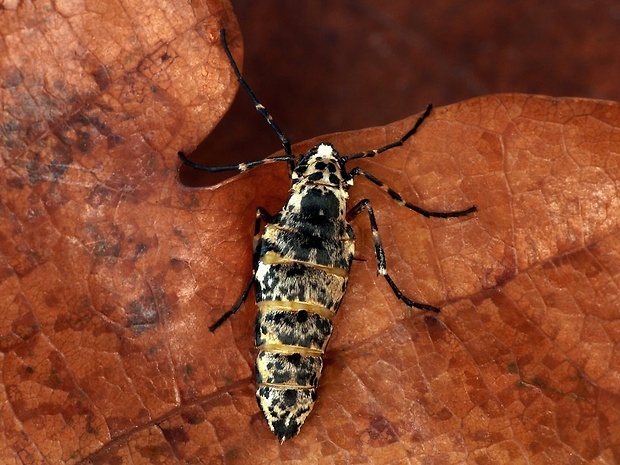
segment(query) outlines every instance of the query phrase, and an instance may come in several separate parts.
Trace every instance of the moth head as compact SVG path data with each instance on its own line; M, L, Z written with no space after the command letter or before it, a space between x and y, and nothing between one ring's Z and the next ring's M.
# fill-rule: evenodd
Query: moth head
M334 148L332 144L323 142L318 144L311 149L299 159L292 174L292 179L294 183L301 181L347 189L352 183L352 179L347 172L345 166L345 161Z

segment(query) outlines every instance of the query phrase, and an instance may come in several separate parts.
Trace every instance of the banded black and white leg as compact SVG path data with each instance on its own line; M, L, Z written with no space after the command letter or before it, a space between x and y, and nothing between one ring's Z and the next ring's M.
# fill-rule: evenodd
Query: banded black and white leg
M204 165L195 163L189 160L183 152L178 152L179 157L183 163L195 169L210 172L217 172L237 170L242 172L259 165L277 162L287 162L290 171L294 170L294 164L295 158L292 153L290 141L276 123L273 118L267 110L259 101L251 89L242 76L229 48L226 38L226 34L225 29L220 29L220 37L222 45L238 82L251 99L255 108L268 124L279 138L286 154L287 155L276 157L272 157L235 165L215 166Z
M402 146L407 140L415 134L423 122L430 114L432 110L432 104L429 104L421 116L417 120L413 127L399 139L384 146L379 148L357 153L342 157L347 161L364 158L371 158L390 149Z
M477 207L473 206L463 210L451 211L446 212L442 211L438 211L426 210L407 201L396 191L370 173L356 167L351 170L350 175L353 178L359 175L363 176L389 195L396 203L412 210L426 217L448 218L464 216L477 211Z
M262 222L269 223L272 221L272 215L267 212L263 207L258 207L256 211L256 216L253 240L253 270L252 275L249 280L240 297L230 310L226 312L213 324L208 328L212 333L233 315L234 315L247 299L250 290L254 282L260 247L261 242Z
M292 156L290 141L284 134L265 107L260 103L251 89L242 76L228 46L226 39L225 29L220 29L220 38L226 55L239 83L251 99L256 109L271 127L280 139L281 142L287 155Z
M413 301L404 295L402 291L395 284L387 272L385 254L382 246L376 221L373 210L368 199L363 199L350 210L347 214L347 219L351 220L357 216L364 210L368 212L374 243L378 274L383 275L397 297L410 307L414 307L419 309L439 312L438 308L431 305ZM414 211L426 217L450 218L464 216L474 212L478 209L474 206L470 207L464 210L450 211L447 212L427 210L413 204L405 200L402 196L373 175L365 171L358 167L356 167L349 173L351 177L362 175L385 192L398 204ZM414 127L408 134L412 132L421 122L425 117L423 114ZM366 152L364 153L371 154L380 153L381 149ZM389 144L385 147L394 147L399 145Z
M397 286L387 272L387 268L385 254L381 241L375 215L368 199L363 199L347 212L347 221L351 221L357 217L361 212L366 211L369 217L377 264L377 273L383 276L390 286L396 297L405 303L408 307L437 312L441 311L437 307L427 304L414 301L407 297Z
M426 217L432 217L447 218L463 216L474 212L478 209L474 206L467 209L448 212L430 211L417 206L403 199L402 196L373 175L365 171L358 167L356 167L348 174L353 178L359 175L363 176L387 193L393 199L400 205L408 208ZM416 121L413 127L399 139L379 148L357 153L343 157L347 161L364 158L372 158L379 154L394 148L401 146L411 137L415 134L423 122L430 114L432 110L432 104L429 104L421 116Z

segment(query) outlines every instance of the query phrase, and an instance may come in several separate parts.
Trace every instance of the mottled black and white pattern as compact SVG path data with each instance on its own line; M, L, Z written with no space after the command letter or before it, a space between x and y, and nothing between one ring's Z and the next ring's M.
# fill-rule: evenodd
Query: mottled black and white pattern
M255 325L257 402L273 432L282 443L297 434L314 405L323 366L322 358L333 330L332 319L336 315L345 293L355 250L355 237L349 222L365 211L368 215L373 236L378 274L383 276L396 296L409 307L438 312L438 307L414 301L405 296L389 275L374 212L367 198L347 209L348 190L356 177L361 175L380 188L399 204L427 217L448 218L462 216L474 212L476 208L447 212L428 211L404 200L400 195L371 174L357 168L347 171L345 164L352 160L372 157L401 145L413 135L431 111L430 104L412 128L398 140L379 148L342 157L330 143L319 143L302 156L293 156L289 142L267 111L258 101L241 76L229 50L222 29L221 36L224 49L240 84L252 99L256 108L281 139L286 155L230 166L212 167L191 162L180 152L180 160L194 168L208 171L245 170L267 163L287 162L292 169L292 183L288 199L280 211L273 217L261 207L257 209L254 239L254 271L238 302L209 328L214 331L241 307L254 283L258 312Z
M281 441L296 435L313 406L323 364L321 360L332 332L332 317L336 314L345 292L355 247L353 231L346 220L346 207L348 178L338 155L330 144L320 144L307 153L296 166L289 198L283 208L266 226L258 245L258 261L255 274L256 300L259 304L255 330L258 353L256 368L257 396L258 402L272 430Z

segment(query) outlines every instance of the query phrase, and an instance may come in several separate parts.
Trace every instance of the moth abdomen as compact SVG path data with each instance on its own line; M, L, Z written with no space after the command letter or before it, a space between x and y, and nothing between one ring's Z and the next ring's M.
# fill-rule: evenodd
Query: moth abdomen
M299 352L308 356L314 352L321 356L324 352L333 329L332 322L327 318L317 313L300 310L271 309L264 303L260 307L256 322L256 346L265 350L275 350L282 346L281 352L286 353ZM269 306L276 306L277 302L269 302Z
M255 327L257 351L256 368L257 399L271 429L278 437L281 442L297 434L314 405L316 393L323 366L322 358L332 332L332 324L329 317L302 308L304 303L264 301L260 304Z
M316 388L303 389L295 388L276 387L263 385L259 385L256 393L257 401L268 423L270 428L277 437L281 443L297 435L306 418L312 409L317 397Z
M267 264L260 262L256 274L257 302L297 302L306 305L309 310L323 308L326 315L335 314L344 295L348 278L339 274L331 273L326 270L297 263ZM321 285L317 286L318 281Z
M322 358L316 355L312 355L306 356L299 353L290 353L270 351L260 351L256 360L256 381L258 386L272 386L284 388L305 389L316 388L321 375L323 365Z

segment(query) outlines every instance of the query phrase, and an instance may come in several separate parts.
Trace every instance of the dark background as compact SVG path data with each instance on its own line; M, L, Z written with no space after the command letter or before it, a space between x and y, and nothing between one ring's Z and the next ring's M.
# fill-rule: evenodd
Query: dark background
M541 2L532 0L510 1L485 0L476 2L399 0L387 1L365 0L331 1L305 0L232 0L243 36L245 52L242 68L247 81L293 143L320 135L386 124L422 111L428 102L441 106L482 95L497 93L524 93L620 100L620 1L574 1ZM214 131L190 158L211 164L228 164L265 157L280 149L279 140L255 111L248 97L240 91L231 109ZM221 178L182 169L182 181L193 185L213 183Z

